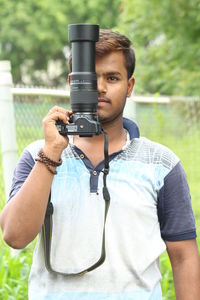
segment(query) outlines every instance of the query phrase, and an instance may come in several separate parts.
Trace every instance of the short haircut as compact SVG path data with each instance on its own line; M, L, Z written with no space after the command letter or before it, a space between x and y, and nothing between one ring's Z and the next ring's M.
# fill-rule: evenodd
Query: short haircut
M113 32L112 30L108 29L100 29L99 36L99 40L96 44L96 56L97 58L101 58L106 55L112 52L121 51L123 53L125 61L125 65L127 72L128 80L132 76L135 69L135 54L133 49L131 46L131 42L126 36L121 34L117 32ZM70 52L69 61L68 59L69 70L71 73L72 69L72 55Z

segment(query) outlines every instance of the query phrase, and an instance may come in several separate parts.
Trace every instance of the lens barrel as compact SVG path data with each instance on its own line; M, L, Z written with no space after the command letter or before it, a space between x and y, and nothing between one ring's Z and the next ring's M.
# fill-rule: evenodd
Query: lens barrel
M96 113L97 109L98 100L97 83L97 77L95 71L95 42L97 42L99 38L99 26L90 24L70 24L68 27L68 36L69 40L72 44L72 72L70 75L70 101L73 113L81 112Z

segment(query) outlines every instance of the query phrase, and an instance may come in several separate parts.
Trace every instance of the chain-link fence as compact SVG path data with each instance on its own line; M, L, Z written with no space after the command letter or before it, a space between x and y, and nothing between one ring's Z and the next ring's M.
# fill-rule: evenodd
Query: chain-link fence
M199 99L186 100L182 101L170 101L170 103L160 104L152 104L142 103L142 101L136 103L136 120L139 126L141 134L155 141L160 142L171 148L180 158L185 169L189 182L194 203L195 212L200 220L200 209L197 204L200 198L200 192L198 188L200 181L200 174L199 170L200 166L200 103ZM42 95L38 96L20 96L14 95L14 106L16 127L18 156L20 155L25 146L35 140L43 138L42 120L52 106L59 105L66 108L69 107L69 102L67 98L60 97L56 96L52 97ZM1 178L0 187L0 194L4 195L2 164L0 155L0 174Z
M167 146L175 152L180 159L186 173L189 184L194 212L196 218L197 228L198 243L200 243L200 207L199 203L200 195L200 171L199 173L200 165L200 100L191 98L185 99L179 99L173 98L169 104L162 105L158 104L149 105L143 104L138 104L136 110L137 120L140 128L141 134Z
M18 157L20 156L23 150L27 145L36 140L43 138L42 120L49 110L51 108L55 105L59 105L68 109L69 105L69 101L68 97L65 98L57 96L33 95L32 96L28 95L14 95L14 113L15 117L16 131L17 147ZM0 210L5 202L5 193L3 175L2 156L0 152L0 179L1 177L0 184Z
M200 204L199 206L200 192L199 188L200 180L200 174L199 170L200 166L200 100L191 99L182 101L166 101L164 104L156 103L160 99L155 99L154 103L144 103L145 99L135 100L137 101L133 113L139 126L141 135L163 144L169 147L179 156L186 171L191 191L192 198L192 202L196 219L197 229L197 235L200 236ZM43 138L42 120L52 106L57 105L68 108L69 104L67 97L63 98L57 96L51 97L43 95L36 96L24 95L19 95L14 94L14 111L16 127L17 146L18 156L19 157L25 146L35 140ZM164 253L161 258L161 271L163 275L163 279L161 283L164 295L170 294L166 299L174 299L171 295L173 293L172 286L168 285L172 282L172 277L166 255ZM0 154L0 210L3 206L5 202L2 166L2 158ZM20 255L22 262L27 261L32 255L32 248L30 248ZM31 261L31 257L29 263L25 265L26 269L22 269L18 262L18 268L21 268L20 273L25 272L23 279L26 283ZM7 287L13 279L11 275L6 283ZM14 268L11 263L8 267L5 262L6 268ZM4 261L6 261L6 256L4 252L2 255ZM200 249L200 241L199 237L197 241ZM134 101L134 98L127 101ZM7 279L6 274L3 278Z
M69 103L68 99L61 99L53 97L47 96L14 96L14 105L16 124L17 144L18 154L20 155L25 146L34 141L43 138L42 120L49 110L51 108L55 105L59 105L66 108L69 107Z

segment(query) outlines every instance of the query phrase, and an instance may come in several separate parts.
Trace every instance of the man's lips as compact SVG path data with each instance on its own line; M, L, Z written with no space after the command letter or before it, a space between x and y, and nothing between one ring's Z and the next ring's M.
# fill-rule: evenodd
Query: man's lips
M98 103L103 103L101 102L107 103L111 103L110 99L106 98L99 97L98 99Z

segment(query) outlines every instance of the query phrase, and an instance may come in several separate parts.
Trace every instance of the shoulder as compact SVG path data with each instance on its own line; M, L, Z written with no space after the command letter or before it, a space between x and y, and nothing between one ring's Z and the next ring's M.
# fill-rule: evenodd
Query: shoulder
M133 139L131 142L132 147L135 149L135 153L136 159L142 162L147 164L160 165L169 170L172 170L174 167L179 161L179 159L173 151L167 147L163 145L156 142L154 142L144 137L140 137L140 138Z
M35 159L39 150L44 146L44 140L42 139L40 140L34 141L34 142L30 144L25 148L23 152L27 152L31 155L33 159Z
M9 199L11 199L17 192L21 187L24 182L30 173L35 163L35 159L39 150L44 144L44 140L39 140L32 143L25 148L22 153L15 168L13 176L12 184L10 192Z
M24 170L22 169L25 168L32 168L35 162L34 162L38 152L41 147L43 147L44 143L44 140L39 140L32 143L25 147L19 159L15 170L20 171Z

